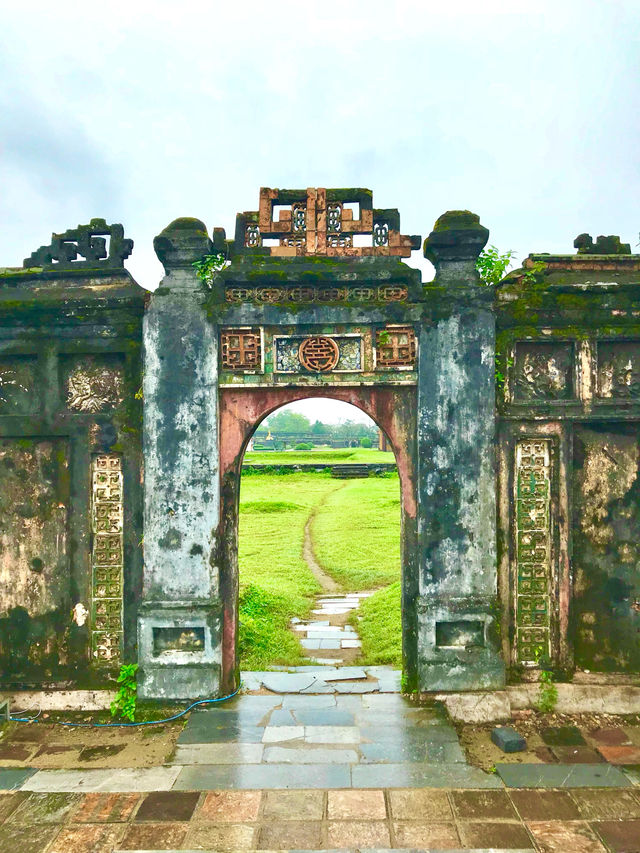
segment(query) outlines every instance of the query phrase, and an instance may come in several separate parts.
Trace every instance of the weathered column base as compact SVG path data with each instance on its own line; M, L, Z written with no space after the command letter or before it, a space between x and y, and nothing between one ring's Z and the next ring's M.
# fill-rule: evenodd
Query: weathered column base
M505 683L505 667L498 650L495 636L494 601L476 597L436 600L431 596L424 595L419 598L417 610L418 616L418 670L419 688L420 692L501 689Z
M138 696L144 699L198 699L218 696L220 692L222 657L221 629L222 623L222 603L217 599L206 603L180 602L150 602L142 605L138 620L139 673Z

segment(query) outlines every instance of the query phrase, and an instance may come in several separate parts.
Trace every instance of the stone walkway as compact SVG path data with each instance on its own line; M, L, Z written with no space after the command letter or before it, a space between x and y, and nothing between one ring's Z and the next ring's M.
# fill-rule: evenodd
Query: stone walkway
M354 659L358 656L362 643L354 627L345 623L352 611L357 610L363 598L369 597L372 593L364 592L362 593L351 593L341 596L321 596L316 599L316 608L311 611L318 619L305 621L297 619L292 620L292 629L301 634L300 642L306 653L315 652L317 656L309 655L313 663L329 665L342 663L347 659Z
M117 851L194 850L222 851L275 850L381 850L401 848L428 851L519 851L550 853L635 853L640 849L640 793L633 791L580 790L576 791L461 791L375 789L367 790L314 790L242 791L123 793L0 793L0 850L7 853L113 853Z
M195 850L379 850L400 848L429 851L526 850L541 853L631 853L640 851L640 776L635 769L605 764L499 764L491 774L467 764L454 728L436 703L423 708L394 693L333 694L242 695L221 706L193 711L178 738L175 752L162 766L56 770L27 767L0 767L0 851L14 853L112 853L116 851Z
M299 694L303 695L338 694L399 693L401 688L401 672L389 666L346 666L332 667L325 665L287 667L273 668L278 671L252 672L241 672L241 680L244 689L255 691L264 688L279 694Z

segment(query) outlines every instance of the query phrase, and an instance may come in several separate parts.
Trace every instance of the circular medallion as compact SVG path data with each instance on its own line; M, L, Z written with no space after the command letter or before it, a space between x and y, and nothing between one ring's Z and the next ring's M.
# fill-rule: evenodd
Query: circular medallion
M326 372L335 368L338 363L340 354L337 343L331 338L323 336L317 336L308 338L301 342L298 354L300 362L304 368L310 371L317 372Z

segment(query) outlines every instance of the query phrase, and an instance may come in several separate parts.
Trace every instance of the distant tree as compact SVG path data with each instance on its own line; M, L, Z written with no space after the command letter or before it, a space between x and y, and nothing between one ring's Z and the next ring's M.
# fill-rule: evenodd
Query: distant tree
M330 426L323 424L320 420L316 420L311 428L311 433L315 435L324 435L330 432Z
M289 411L280 411L268 418L267 423L269 429L274 433L307 433L311 431L311 425L309 419L304 415L300 413Z

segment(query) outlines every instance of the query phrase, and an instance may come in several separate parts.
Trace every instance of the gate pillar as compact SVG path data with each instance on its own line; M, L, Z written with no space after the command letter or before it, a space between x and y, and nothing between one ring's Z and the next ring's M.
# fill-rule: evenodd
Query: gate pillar
M436 266L436 279L425 287L425 295L432 306L431 322L423 324L420 331L418 393L419 594L417 604L419 689L425 691L491 689L504 685L504 668L496 640L496 512L494 448L495 424L495 323L492 287L481 286L475 263L488 238L488 230L481 225L477 216L467 211L450 211L439 218L424 245L424 254Z
M196 698L217 694L220 686L221 658L221 611L216 553L216 538L219 515L217 392L218 373L217 328L206 319L204 288L192 265L213 250L203 222L193 219L176 219L154 240L154 247L167 272L158 289L153 293L144 323L144 565L143 596L138 625L140 696L152 698Z

